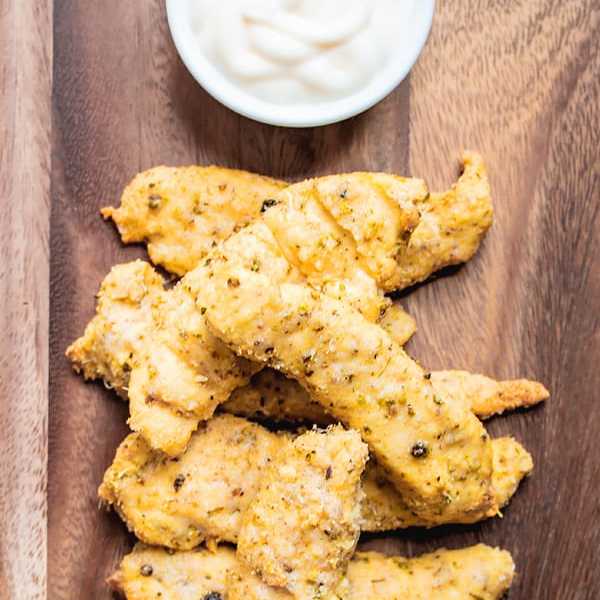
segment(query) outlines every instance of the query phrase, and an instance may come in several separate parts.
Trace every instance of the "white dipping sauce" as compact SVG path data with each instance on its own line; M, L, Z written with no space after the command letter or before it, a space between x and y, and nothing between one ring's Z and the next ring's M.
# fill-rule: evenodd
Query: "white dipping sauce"
M337 100L362 90L402 44L403 34L410 25L416 0L189 0L192 28L201 52L238 87L250 94L263 100L280 104L302 104Z

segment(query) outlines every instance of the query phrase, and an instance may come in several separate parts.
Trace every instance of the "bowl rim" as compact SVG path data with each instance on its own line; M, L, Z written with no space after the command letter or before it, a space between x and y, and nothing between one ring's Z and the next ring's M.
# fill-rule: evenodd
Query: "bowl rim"
M197 83L216 100L233 111L247 118L270 125L302 128L323 126L340 122L355 116L371 108L390 94L406 77L416 62L424 47L431 30L435 9L435 0L417 0L415 4L417 30L410 46L397 54L365 88L347 97L330 102L302 105L280 105L261 100L239 88L224 75L198 48L190 27L187 11L188 2L180 0L166 0L167 19L173 41L184 64Z

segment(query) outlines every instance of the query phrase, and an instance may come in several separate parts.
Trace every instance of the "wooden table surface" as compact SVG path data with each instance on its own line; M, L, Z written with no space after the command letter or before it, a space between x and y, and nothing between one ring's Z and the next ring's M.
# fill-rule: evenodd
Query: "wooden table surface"
M431 368L462 367L503 378L522 376L542 380L553 394L546 406L492 421L488 427L494 435L513 434L532 452L537 467L501 518L475 526L416 531L365 541L366 546L410 554L443 546L458 547L481 541L511 550L520 573L510 594L511 600L590 600L600 598L600 567L596 552L600 542L600 410L596 400L600 381L600 4L595 0L562 1L440 0L428 46L408 79L378 107L348 122L320 129L294 130L267 127L237 116L215 102L192 79L179 60L170 39L162 0L79 2L53 0L0 0L1 99L0 110L0 321L2 328L0 371L0 599L110 599L103 582L131 541L118 517L99 511L95 488L125 433L126 406L100 385L86 384L72 373L63 352L93 315L98 284L113 264L144 255L143 248L123 248L110 224L100 221L98 208L117 201L123 187L136 172L158 164L217 163L295 180L306 176L358 169L386 170L425 177L434 189L448 185L456 175L458 155L463 147L481 151L489 166L496 212L495 223L475 260L403 295L402 303L418 320L419 330L408 351Z

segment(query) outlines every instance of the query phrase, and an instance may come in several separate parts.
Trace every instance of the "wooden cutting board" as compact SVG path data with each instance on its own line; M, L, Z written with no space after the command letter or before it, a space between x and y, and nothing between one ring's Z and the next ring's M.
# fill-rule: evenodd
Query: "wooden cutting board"
M448 527L366 539L365 546L412 555L442 546L459 547L481 541L511 550L520 573L510 594L511 600L596 599L600 597L597 549L600 544L600 464L598 391L600 387L600 74L600 7L596 0L506 2L490 0L439 1L430 42L412 74L389 98L368 113L341 124L313 130L276 129L240 118L215 102L193 81L174 52L161 0L82 2L39 0L0 0L0 42L2 59L0 266L2 338L0 364L0 599L45 598L58 599L110 599L104 580L132 541L119 519L98 509L96 487L126 431L127 406L99 384L86 384L72 373L63 351L93 316L98 285L113 264L144 255L143 248L122 247L112 226L100 220L98 208L118 201L122 189L136 172L158 164L216 163L294 180L309 176L357 169L385 170L424 177L433 189L445 188L456 176L461 148L479 149L489 165L496 213L494 225L475 260L403 295L401 302L417 319L420 331L409 345L409 352L431 368L465 368L503 378L525 376L546 382L553 396L545 406L491 421L492 435L512 434L532 452L537 467L501 518L470 527Z

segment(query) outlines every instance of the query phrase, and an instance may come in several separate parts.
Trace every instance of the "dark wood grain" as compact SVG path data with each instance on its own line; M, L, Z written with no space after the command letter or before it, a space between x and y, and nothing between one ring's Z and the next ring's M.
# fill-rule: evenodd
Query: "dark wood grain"
M595 441L600 422L595 395L600 386L600 336L598 328L600 303L599 240L600 9L593 0L562 4L548 0L509 3L480 0L440 3L428 47L408 81L375 109L343 124L313 130L290 130L263 126L228 112L198 87L177 58L167 30L163 2L106 0L102 3L55 1L53 166L52 170L49 491L49 598L110 598L103 582L130 541L119 519L98 510L95 488L125 432L126 407L100 385L86 385L72 373L62 353L93 314L97 286L112 265L144 254L140 248L122 248L111 226L100 221L98 208L118 200L121 189L136 172L157 164L219 163L291 179L353 169L387 170L424 176L436 187L446 186L454 177L461 148L480 149L489 164L496 206L496 222L479 255L468 265L404 295L403 302L418 319L419 331L409 350L431 368L462 367L503 377L526 376L542 379L554 394L548 406L494 421L489 427L494 434L512 433L531 450L537 463L533 478L524 484L502 519L464 528L451 527L364 540L367 546L411 554L445 545L457 547L481 540L513 551L520 575L510 595L513 600L553 598L586 600L600 597L600 577L594 552L600 541L600 504L595 489L600 477L600 459Z
M49 198L50 176L50 105L52 40L51 0L0 0L0 331L2 335L0 342L0 596L2 600L26 598L34 600L46 598L46 484L48 383Z

